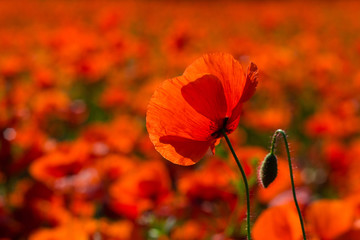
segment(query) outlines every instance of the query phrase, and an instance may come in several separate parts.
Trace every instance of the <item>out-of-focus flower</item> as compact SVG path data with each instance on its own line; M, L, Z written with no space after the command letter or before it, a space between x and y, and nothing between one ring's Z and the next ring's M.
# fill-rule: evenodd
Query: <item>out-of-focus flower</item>
M110 192L111 198L110 207L118 214L134 219L140 216L141 213L148 210L153 210L166 200L170 195L170 180L163 163L157 160L155 161L148 161L142 164L135 170L127 174L121 178L110 187Z
M128 240L133 239L132 236L135 227L134 223L128 220L123 220L112 222L108 221L104 219L101 219L99 225L99 232L103 239L124 240Z
M95 167L99 173L101 179L108 179L113 181L119 179L119 178L135 168L136 162L135 160L128 157L122 156L120 155L110 154L106 156L97 160L95 166Z
M118 87L110 85L103 91L100 101L100 105L104 107L104 108L108 108L119 107L125 103L128 97L127 95L128 95L126 91L119 87Z
M340 236L350 230L354 222L354 209L352 205L345 201L341 200L319 200L314 202L307 208L306 212L306 216L308 227L311 233L311 235L319 237L321 239L334 239Z
M256 221L253 228L252 233L254 240L269 240L267 239L276 240L281 240L285 239L292 240L297 240L301 239L302 233L301 228L296 210L294 206L289 204L285 204L280 206L272 207L262 212Z
M245 116L244 115L245 124L249 125L255 129L257 129L265 131L272 130L278 128L287 128L290 123L291 119L291 114L287 107L283 106L283 107L276 109L251 110L247 112Z
M72 144L74 145L67 145L61 146L56 150L45 155L34 161L30 167L30 172L33 177L38 180L46 184L54 185L60 178L67 177L79 173L84 166L85 162L88 158L90 153L90 147L86 142L80 141L78 142Z
M30 235L29 240L60 240L65 239L74 240L76 239L81 240L85 240L89 239L89 235L88 233L82 224L78 221L70 220L68 223L51 229L51 228L45 229L47 228L39 229Z
M206 227L199 223L193 220L186 222L182 225L174 229L173 233L171 235L171 239L178 240L187 240L202 239L206 236L207 230L206 232Z
M342 138L356 133L359 129L359 119L355 117L347 116L348 117L343 117L336 113L326 112L319 112L316 113L306 121L305 128L307 134L312 137L324 137L329 138L334 137L338 137Z
M110 122L106 124L102 123L97 123L93 124L85 129L82 133L82 138L90 144L91 142L93 145L93 153L96 155L103 155L109 152L116 152L124 154L128 154L132 152L136 146L137 142L141 135L142 129L141 122L137 118L126 115L121 115L116 117Z
M107 128L107 141L110 147L117 151L121 153L131 153L134 149L137 142L141 134L142 128L138 119L125 115L123 116L119 116L114 119Z
M45 90L36 94L32 100L31 98L31 104L34 114L37 118L41 119L45 117L49 114L52 114L60 117L65 115L69 109L70 104L70 100L66 93L58 89L48 89L50 90Z
M5 77L8 78L14 77L22 71L24 70L24 59L19 56L7 56L7 58L5 58L1 59L0 64L0 74Z
M179 180L179 191L187 197L189 201L199 201L200 199L205 200L212 200L221 198L227 201L233 209L235 203L234 200L236 200L236 191L235 186L233 186L237 179L237 173L230 168L227 163L220 159L215 157L208 160L202 168L196 171L191 172L182 176Z
M48 88L54 86L55 82L55 76L54 72L48 69L44 68L36 68L38 69L34 70L33 75L34 81L37 86L41 88Z

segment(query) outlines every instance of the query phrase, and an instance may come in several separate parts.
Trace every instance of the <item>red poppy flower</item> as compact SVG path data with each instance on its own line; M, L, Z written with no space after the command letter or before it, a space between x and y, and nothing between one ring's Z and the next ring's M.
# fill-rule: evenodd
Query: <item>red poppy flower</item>
M335 200L337 199L330 200L326 199L322 199L311 203L307 209L306 213L307 221L309 225L309 230L316 236L320 239L336 239L342 235L350 230L354 224L355 217L354 216L354 206L343 200ZM342 239L348 239L346 238L339 238Z
M301 229L296 211L292 204L285 204L283 205L277 206L269 208L262 212L256 221L253 228L252 235L254 240L269 240L267 239L276 240L281 240L285 239L290 240L297 240L301 239Z
M152 97L148 106L147 117L147 127L150 138L156 149L163 157L174 163L182 165L191 165L199 161L206 153L209 149L214 153L215 142L222 136L221 131L224 129L228 134L234 131L239 123L242 103L249 99L254 94L257 83L257 66L251 62L246 76L239 62L234 59L231 55L224 53L215 53L205 55L198 59L187 68L182 76L167 80L157 89Z

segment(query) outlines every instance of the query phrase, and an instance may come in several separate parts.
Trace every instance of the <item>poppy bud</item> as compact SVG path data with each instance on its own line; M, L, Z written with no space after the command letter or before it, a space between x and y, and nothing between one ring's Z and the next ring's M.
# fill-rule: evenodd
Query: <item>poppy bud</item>
M267 188L275 179L277 175L277 160L276 156L272 153L269 153L265 158L260 168L259 177L260 182L264 188Z

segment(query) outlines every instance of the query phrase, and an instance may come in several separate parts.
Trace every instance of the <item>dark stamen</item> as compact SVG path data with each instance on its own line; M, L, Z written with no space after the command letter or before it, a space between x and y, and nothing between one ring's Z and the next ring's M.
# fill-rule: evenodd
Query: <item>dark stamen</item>
M223 121L223 127L220 129L216 131L211 134L212 137L219 138L221 135L222 137L222 131L223 129L226 133L227 131L226 126L229 118L227 117L225 117Z
M226 125L228 121L229 118L227 117L225 117L223 124L223 129L226 130Z

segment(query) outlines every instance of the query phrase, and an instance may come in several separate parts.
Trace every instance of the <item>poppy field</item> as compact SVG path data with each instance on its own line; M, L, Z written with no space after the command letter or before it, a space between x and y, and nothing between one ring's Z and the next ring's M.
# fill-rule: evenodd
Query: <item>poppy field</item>
M178 1L67 1L15 0L0 2L0 240L16 239L43 240L140 240L144 239L177 240L298 240L305 239L320 240L360 240L360 15L360 2L352 1Z

